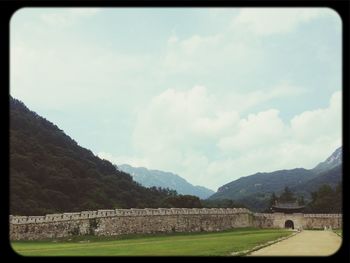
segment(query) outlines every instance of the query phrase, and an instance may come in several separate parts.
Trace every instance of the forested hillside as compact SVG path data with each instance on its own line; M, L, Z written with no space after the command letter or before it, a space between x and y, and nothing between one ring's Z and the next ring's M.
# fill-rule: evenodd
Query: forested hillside
M272 192L281 193L286 186L293 188L296 188L303 185L309 180L316 177L318 175L312 171L300 168L289 170L281 170L269 173L256 173L256 174L240 178L223 186L218 189L218 192L211 196L210 199L222 199L226 198L234 200L244 200L245 203L250 200L254 203L258 205L260 200L265 200Z
M162 189L146 188L133 181L130 175L117 170L109 161L100 159L90 151L80 146L55 125L31 111L21 102L11 97L10 102L10 213L14 215L42 215L48 213L103 209L140 207L156 207L165 206L163 202L169 197L176 195L176 192Z
M342 182L342 164L328 170L319 172L318 176L308 181L303 184L296 187L292 187L291 189L301 195L301 194L307 197L313 192L317 190L320 186L325 185L329 185L332 189L336 188L339 183Z
M244 177L242 177L220 187L216 193L209 198L210 200L229 199L234 200L245 205L250 209L257 211L263 211L269 208L269 199L272 193L280 194L285 187L289 187L297 196L305 198L306 203L312 201L312 192L313 192L323 185L328 185L334 189L342 180L342 147L339 147L324 161L318 164L315 168L311 169L298 168L289 170L281 170L268 173L258 173Z

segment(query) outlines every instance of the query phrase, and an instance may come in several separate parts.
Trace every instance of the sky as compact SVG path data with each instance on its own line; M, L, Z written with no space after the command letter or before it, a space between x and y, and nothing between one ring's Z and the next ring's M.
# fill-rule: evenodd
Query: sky
M117 165L126 163L134 166L173 172L195 185L201 185L214 190L238 178L256 173L301 167L310 169L326 159L336 148L342 145L342 126L341 45L342 23L337 13L329 8L22 8L13 15L10 24L10 94L23 102L32 110L55 124L83 147L90 149L93 153Z

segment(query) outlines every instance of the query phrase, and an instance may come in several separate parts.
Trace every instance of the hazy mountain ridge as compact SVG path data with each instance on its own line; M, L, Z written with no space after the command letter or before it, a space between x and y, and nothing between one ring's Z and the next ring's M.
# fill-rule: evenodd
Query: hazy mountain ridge
M297 187L292 188L290 189L294 190L299 193L304 193L306 196L306 194L317 190L319 186L324 185L322 184L327 184L334 188L335 187L336 187L338 183L342 181L342 165L340 164L336 166L325 171L318 172L317 177L316 177Z
M325 171L330 170L339 165L342 164L342 147L339 147L333 152L331 156L328 157L325 161L320 163L315 167L312 170L318 173Z
M127 164L122 164L117 166L118 169L127 173L131 175L135 181L146 187L150 187L154 186L158 187L167 188L175 190L180 194L195 195L202 199L206 199L215 192L205 187L201 186L195 186L191 184L183 178L176 174L169 172L162 171L149 169L142 167L133 167Z
M324 162L319 163L315 168L311 169L298 168L287 170L280 170L268 173L258 173L244 177L242 177L218 188L216 193L208 198L212 200L217 199L229 199L241 202L251 208L255 208L259 207L266 202L272 192L277 194L282 192L285 186L287 186L299 195L304 195L307 200L310 196L310 192L314 191L323 184L328 184L334 187L342 180L342 147L338 147Z
M228 198L234 200L241 200L242 198L246 198L253 195L261 195L274 192L278 193L282 192L285 186L288 186L292 188L296 188L304 184L309 180L313 178L317 177L317 174L309 170L301 168L298 168L290 170L281 170L269 173L257 173L253 175L245 177L240 178L223 186L219 188L217 193L210 197L210 199L223 199Z

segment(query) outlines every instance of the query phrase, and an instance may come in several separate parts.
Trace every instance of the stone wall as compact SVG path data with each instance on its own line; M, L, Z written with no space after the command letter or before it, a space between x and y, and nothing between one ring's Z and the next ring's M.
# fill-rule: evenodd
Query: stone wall
M107 236L139 233L186 232L215 231L220 231L228 229L251 226L253 222L252 214L249 210L241 208L225 209L194 209L176 208L168 209L161 208L157 209L126 209L86 211L79 213L74 213L54 214L43 216L10 216L10 240L39 240L72 236L75 235L92 235Z
M270 214L266 213L267 214L261 213L254 213L253 218L253 222L252 226L254 227L261 228L276 228L274 221L274 214Z
M275 213L271 214L255 213L243 208L213 208L209 209L205 208L201 209L173 208L170 209L160 208L158 209L124 209L89 211L85 211L78 213L51 214L44 216L10 216L10 240L40 240L81 235L114 236L114 235L135 234L158 233L185 232L218 231L243 227L274 228L284 228L286 220L290 220L294 223L294 228L305 229L318 229L326 227L331 227L334 229L342 227L342 218L341 214L307 214L297 213L293 214Z
M330 227L334 229L341 229L342 227L342 214L304 214L304 223L303 227L306 229L322 229L325 227Z
M342 228L342 214L311 214L295 213L291 214L279 213L268 214L260 213L255 213L253 217L254 218L253 223L254 227L267 228L284 228L287 220L292 220L295 229L322 229L325 227L329 228L330 227L334 229Z

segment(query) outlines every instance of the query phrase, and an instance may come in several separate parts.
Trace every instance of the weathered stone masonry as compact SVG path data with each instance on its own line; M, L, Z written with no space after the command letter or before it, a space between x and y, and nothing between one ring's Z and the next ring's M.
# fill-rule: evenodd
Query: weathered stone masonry
M342 214L311 214L295 213L291 214L279 213L268 214L262 213L255 213L253 222L255 227L266 228L284 228L287 220L291 220L294 224L294 228L299 229L323 229L324 227L336 229L342 228Z
M202 209L172 208L170 209L160 208L158 209L124 209L89 211L85 211L78 213L74 213L52 214L44 216L10 216L10 240L38 240L73 236L74 235L89 235L108 236L141 233L201 232L202 231L221 231L229 229L244 227L279 228L283 228L286 220L293 220L295 227L310 228L323 228L323 226L330 226L333 228L341 228L341 215L321 215L293 214L289 215L281 214L265 214L253 213L247 209L239 208L220 208Z

